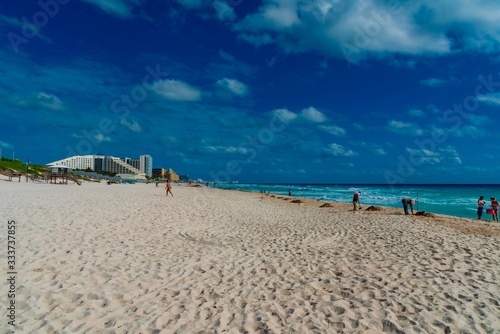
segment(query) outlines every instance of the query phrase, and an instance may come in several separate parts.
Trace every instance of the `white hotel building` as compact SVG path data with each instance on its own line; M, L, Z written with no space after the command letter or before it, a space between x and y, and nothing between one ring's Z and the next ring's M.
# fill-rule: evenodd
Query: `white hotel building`
M73 169L77 169L84 170L88 168L94 171L105 171L120 174L143 176L152 176L152 157L149 155L141 155L139 159L124 158L122 159L116 157L100 155L88 155L84 156L75 156L49 163L48 165L64 165Z

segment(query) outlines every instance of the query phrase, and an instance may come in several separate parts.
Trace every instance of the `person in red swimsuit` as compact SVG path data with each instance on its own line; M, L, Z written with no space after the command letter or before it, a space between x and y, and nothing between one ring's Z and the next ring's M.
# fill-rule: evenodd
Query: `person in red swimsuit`
M359 205L361 209L359 198L359 196L360 192L356 192L355 194L354 192L353 199L353 211L357 211L357 206Z
M491 206L493 211L492 215L493 221L499 222L498 221L498 217L499 203L494 196L490 198L491 202Z

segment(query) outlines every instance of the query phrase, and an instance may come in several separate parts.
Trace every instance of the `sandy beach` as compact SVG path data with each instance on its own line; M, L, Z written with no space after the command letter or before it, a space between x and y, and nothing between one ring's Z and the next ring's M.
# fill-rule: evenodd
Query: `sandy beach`
M2 227L1 240L2 254L1 281L7 283L7 222L15 220L15 271L15 327L8 324L8 285L3 283L0 296L2 333L496 333L500 332L500 249L500 224L444 216L430 217L403 216L402 209L352 212L350 204L335 204L327 209L318 207L325 202L307 200L302 203L291 203L291 198L264 196L260 194L172 185L175 197L165 197L164 186L146 185L111 185L93 183L58 185L9 182L2 178L0 182Z

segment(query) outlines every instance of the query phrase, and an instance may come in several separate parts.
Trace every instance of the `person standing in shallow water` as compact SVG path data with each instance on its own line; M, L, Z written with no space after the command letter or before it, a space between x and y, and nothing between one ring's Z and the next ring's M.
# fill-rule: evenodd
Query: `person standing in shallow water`
M477 210L478 220L481 220L484 208L485 203L484 198L483 196L480 196L479 200L477 202L478 207Z

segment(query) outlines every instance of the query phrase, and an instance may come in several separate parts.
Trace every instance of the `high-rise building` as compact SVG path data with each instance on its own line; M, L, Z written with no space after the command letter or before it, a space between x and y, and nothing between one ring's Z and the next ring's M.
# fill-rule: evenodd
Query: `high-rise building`
M142 172L146 174L146 176L151 177L152 177L152 170L153 160L151 156L149 155L141 155L139 159L140 160L139 167L138 169Z
M139 159L135 159L126 157L121 159L122 160L128 164L140 170L144 173L146 173L140 167L140 157Z

